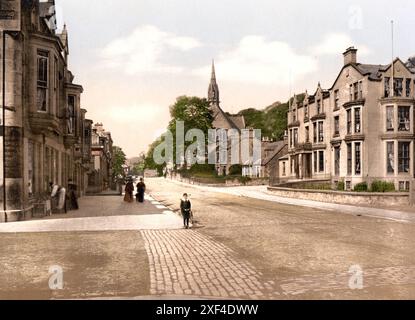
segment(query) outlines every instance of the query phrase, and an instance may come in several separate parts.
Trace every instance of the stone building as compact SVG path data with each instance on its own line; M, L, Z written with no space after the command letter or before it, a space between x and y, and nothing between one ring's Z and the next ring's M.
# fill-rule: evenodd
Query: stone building
M66 26L61 33L57 33L55 22L54 1L41 2L37 0L28 0L22 1L10 0L6 11L2 0L0 11L0 43L4 44L1 56L1 69L3 89L0 94L5 118L2 122L0 183L2 194L0 221L11 221L22 219L31 212L33 206L43 202L50 194L49 183L53 182L67 188L69 178L79 186L78 191L81 196L86 190L86 179L90 163L89 155L90 141L90 121L85 118L86 110L81 109L81 95L84 89L74 81L74 76L68 68L69 49L68 44L68 33ZM11 15L7 20L3 20L6 13ZM16 19L12 29L10 22Z
M229 139L230 134L230 130L235 130L240 133L244 129L246 128L245 120L243 116L235 115L231 115L224 112L220 106L220 93L216 78L215 66L213 62L212 67L211 79L208 91L208 99L213 115L213 128L217 130L217 139L219 139L220 135L225 133ZM226 159L222 159L227 161L221 161L222 155L221 156L220 152L218 147L216 158L217 159L216 168L217 173L222 176L229 174L230 167L232 166L231 159L231 143L230 138L227 145L228 149L225 156Z
M324 180L336 184L343 181L347 190L352 190L357 183L366 182L370 185L375 180L393 182L397 190L409 190L410 184L414 177L414 105L415 101L414 88L415 71L410 63L406 64L398 58L390 64L384 65L362 64L357 61L357 49L350 47L344 54L344 63L332 87L326 90L319 84L314 94L294 97L288 116L289 142L289 156L280 159L280 181Z
M88 193L98 193L107 190L111 187L113 187L112 172L113 148L113 141L111 135L111 133L105 130L102 123L96 123L92 129L92 143L91 148L92 160L92 170L89 175L88 188Z

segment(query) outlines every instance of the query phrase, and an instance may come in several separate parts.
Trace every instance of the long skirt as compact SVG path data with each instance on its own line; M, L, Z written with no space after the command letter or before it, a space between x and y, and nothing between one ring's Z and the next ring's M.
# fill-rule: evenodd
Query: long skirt
M124 200L125 202L129 202L130 203L134 201L133 198L132 192L126 192L125 195Z

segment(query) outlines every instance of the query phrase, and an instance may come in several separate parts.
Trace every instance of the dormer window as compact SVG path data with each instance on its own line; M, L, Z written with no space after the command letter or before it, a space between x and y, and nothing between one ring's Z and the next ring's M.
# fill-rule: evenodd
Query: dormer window
M394 81L394 93L396 97L401 97L403 94L403 79L401 78L395 78Z
M322 112L322 107L321 100L317 100L317 114L321 114Z
M412 80L410 79L406 79L406 97L410 97L411 95L411 86Z
M339 109L339 101L340 99L339 94L339 90L335 90L334 95L334 102L335 110Z
M385 98L387 98L391 96L390 87L390 79L389 77L385 77L384 80L384 94Z

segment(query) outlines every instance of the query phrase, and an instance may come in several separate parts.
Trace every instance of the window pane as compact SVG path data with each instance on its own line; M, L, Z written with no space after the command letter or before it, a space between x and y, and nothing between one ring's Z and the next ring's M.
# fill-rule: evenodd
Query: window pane
M361 133L361 113L360 108L356 108L355 111L355 133Z
M394 131L394 107L392 106L388 106L386 111L387 125L387 131Z
M319 154L319 170L320 172L324 172L324 151L320 151Z
M351 110L348 110L347 113L347 133L350 134L351 134L352 128L352 119Z
M385 87L384 93L385 97L390 97L391 93L390 95L390 79L389 77L385 77L384 83Z
M399 173L409 173L410 171L410 143L408 142L399 142L398 146L399 166Z
M335 157L335 175L338 176L340 175L340 149L341 148L337 147L334 149Z
M394 92L395 96L401 97L403 92L403 79L399 78L395 78L394 81Z
M347 144L347 169L348 175L351 175L352 173L352 146L351 144Z
M410 131L410 107L406 106L402 107L401 105L398 109L398 117L399 125L398 130L401 131Z
M387 173L390 174L394 174L395 172L395 163L394 165L395 157L395 153L394 149L395 147L395 143L393 142L388 142L387 145Z
M355 173L356 175L360 175L361 173L361 145L360 143L356 143L355 146Z
M47 90L46 88L38 87L37 90L37 110L39 111L46 112L47 110Z

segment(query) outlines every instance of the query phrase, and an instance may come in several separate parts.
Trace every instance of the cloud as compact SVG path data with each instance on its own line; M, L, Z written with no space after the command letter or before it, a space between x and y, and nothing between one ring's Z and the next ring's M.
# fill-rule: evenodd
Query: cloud
M218 75L222 80L258 84L258 85L283 86L289 85L290 81L294 81L309 73L313 72L317 70L317 62L311 56L299 54L287 43L276 41L267 41L265 37L256 35L243 37L236 47L220 54L218 59L216 60ZM194 73L205 77L209 72L209 67L204 67L195 71Z
M349 46L355 46L359 51L359 55L365 56L370 54L370 50L366 46L362 45L357 45L349 35L342 33L328 33L324 38L321 43L317 45L310 48L310 52L314 55L318 56L325 55L338 55L345 51Z
M182 67L174 65L169 65L161 62L160 59L164 53L173 50L182 51L188 51L192 49L200 47L201 43L196 39L190 37L178 36L172 33L162 31L154 26L148 25L136 28L129 36L117 39L112 41L103 48L101 56L104 66L112 68L121 69L128 74L147 73L177 73L183 71Z

